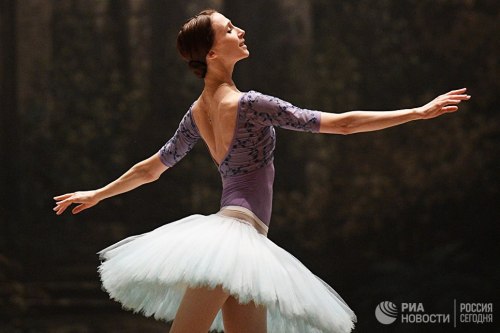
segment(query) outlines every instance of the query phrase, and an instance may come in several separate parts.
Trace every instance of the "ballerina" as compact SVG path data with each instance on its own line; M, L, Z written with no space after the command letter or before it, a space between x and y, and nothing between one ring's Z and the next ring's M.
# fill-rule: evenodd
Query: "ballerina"
M221 176L223 187L220 211L210 215L193 215L164 225L147 233L129 237L98 252L102 261L99 270L104 289L125 308L166 321L173 321L170 333L194 333L212 330L243 333L288 333L351 332L357 317L335 290L307 269L301 262L267 238L271 214L274 174L275 127L315 133L346 134L379 130L420 119L428 119L458 110L458 103L469 99L465 88L451 91L436 98L424 106L394 111L351 111L337 114L299 108L283 100L254 91L240 92L233 81L232 76L235 63L250 56L245 41L245 31L237 27L225 16L214 10L205 10L190 19L182 26L177 39L178 50L195 74L204 80L204 89L185 114L172 138L156 153L135 165L116 180L97 190L75 192L57 196L54 211L60 216L70 205L77 204L71 211L76 214L97 204L105 199L131 190L141 185L154 181L183 158L200 139L204 141Z

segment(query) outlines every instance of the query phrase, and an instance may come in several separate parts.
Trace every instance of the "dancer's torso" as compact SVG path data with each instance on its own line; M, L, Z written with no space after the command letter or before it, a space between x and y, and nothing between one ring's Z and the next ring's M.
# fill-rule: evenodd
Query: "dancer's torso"
M234 206L239 206L247 208L268 225L271 217L274 175L273 154L275 147L275 132L272 126L256 126L248 122L246 104L243 100L244 93L229 92L226 96L215 101L204 102L200 97L191 107L190 112L200 135L207 146L209 152L221 175L223 188L221 200L221 207Z
M219 113L211 113L211 120L206 111L198 107L197 101L192 105L184 117L175 135L160 151L160 157L166 165L172 166L186 154L200 137L205 141L222 178L223 190L221 201L221 207L230 206L240 206L250 210L267 225L269 225L271 214L274 174L273 157L276 139L274 125L294 130L315 132L319 130L320 112L296 108L290 104L274 97L264 95L254 91L239 94L233 109L226 109ZM225 118L218 124L213 126L219 119L213 117L220 117Z

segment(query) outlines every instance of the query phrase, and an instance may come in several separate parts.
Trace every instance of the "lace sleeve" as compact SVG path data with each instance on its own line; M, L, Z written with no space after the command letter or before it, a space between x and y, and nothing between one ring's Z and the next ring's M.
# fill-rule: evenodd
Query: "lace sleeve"
M190 108L181 121L177 130L173 136L158 152L160 159L166 166L173 167L178 162L190 151L200 138L199 132L194 122Z
M247 112L246 116L249 121L264 126L274 126L292 130L308 132L319 132L321 112L313 110L303 109L295 106L290 103L275 97L262 94L254 91L251 91L245 94L242 103L246 105Z

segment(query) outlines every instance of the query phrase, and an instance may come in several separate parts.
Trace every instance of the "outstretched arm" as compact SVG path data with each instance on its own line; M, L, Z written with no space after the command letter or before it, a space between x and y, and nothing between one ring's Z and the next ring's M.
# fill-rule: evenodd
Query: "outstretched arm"
M320 133L343 134L350 134L362 132L374 131L402 124L413 120L433 118L449 112L453 112L458 110L458 104L462 101L470 99L470 95L466 95L466 88L454 90L439 96L424 106L411 109L398 110L394 111L352 111L339 114L321 112Z
M79 204L73 208L72 213L76 214L86 209L94 206L102 200L134 189L146 183L152 182L158 179L163 172L169 168L162 163L158 154L156 154L138 163L131 168L120 177L109 184L97 190L85 191L80 191L66 194L54 197L56 201L56 206L53 210L59 215L63 213L71 204Z
M200 137L192 118L191 107L181 121L177 130L173 137L162 147L158 153L136 164L120 177L116 180L98 190L74 192L54 197L56 201L56 206L53 210L59 215L63 213L71 204L79 204L71 211L75 214L94 206L102 200L134 189L144 184L157 180L163 172L172 167L190 151Z

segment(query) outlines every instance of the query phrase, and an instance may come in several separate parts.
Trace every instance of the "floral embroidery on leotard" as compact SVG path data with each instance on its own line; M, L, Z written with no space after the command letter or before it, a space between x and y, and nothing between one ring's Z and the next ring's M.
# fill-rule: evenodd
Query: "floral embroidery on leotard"
M235 134L225 158L218 167L221 176L226 177L247 173L267 165L273 161L276 137L274 126L298 131L313 132L319 132L320 112L312 110L302 109L278 98L262 94L255 91L249 91L240 97ZM175 134L160 151L160 156L163 163L171 167L184 157L199 139L200 135L192 116L192 106L183 118Z
M265 166L272 162L276 139L274 127L279 127L298 131L319 132L320 112L296 107L292 104L275 97L265 95L255 91L249 91L241 97L238 110L236 138L234 139L229 153L219 167L219 171L223 177L238 175L250 172Z
M264 126L274 126L298 131L315 132L319 132L320 117L320 113L317 111L299 108L290 103L275 97L262 94L254 91L247 92L242 100L247 106L248 113L247 118L249 122L260 124Z
M192 114L192 105L181 121L177 130L172 138L160 149L159 154L161 160L166 166L171 167L181 160L193 147L201 137L193 119Z
M288 129L300 131L315 132L319 131L320 119L320 112L296 107L289 103L274 97L265 95L254 91L250 91L241 95L237 111L236 126L233 138L226 156L217 168L222 176L223 190L221 200L221 206L232 205L241 206L251 210L266 224L270 222L272 199L272 186L274 179L273 157L276 141L275 127L282 127ZM163 163L171 167L181 160L192 148L199 139L200 135L193 118L191 107L183 118L175 134L159 151L160 158Z

